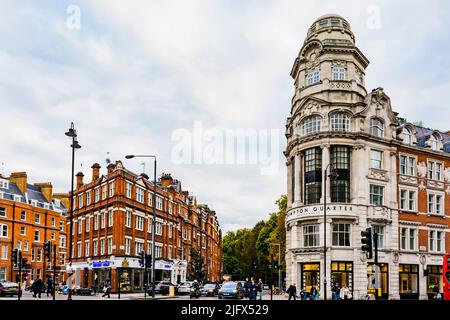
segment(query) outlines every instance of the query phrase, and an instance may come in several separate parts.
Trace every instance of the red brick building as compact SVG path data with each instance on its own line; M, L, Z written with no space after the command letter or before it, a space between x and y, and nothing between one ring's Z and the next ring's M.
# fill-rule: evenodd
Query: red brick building
M23 272L27 277L27 283L39 277L43 277L54 273L46 270L53 268L44 257L43 244L49 241L57 245L57 282L64 281L65 275L66 243L66 220L68 196L60 194L53 194L52 183L42 183L28 184L26 172L16 172L7 177L0 176L0 280L19 282L19 269L11 264L11 251L18 248L22 253L23 258L27 258L31 268Z
M79 286L98 288L107 280L111 280L113 291L117 291L117 284L120 280L121 291L142 291L144 284L144 274L138 260L138 254L143 251L152 255L152 224L156 223L155 246L155 281L168 280L175 284L191 278L188 272L191 248L195 247L201 249L207 273L206 281L218 281L221 277L221 237L218 220L214 212L203 206L198 206L194 198L182 189L180 181L172 178L170 174L162 174L157 183L156 203L153 203L153 183L146 174L138 175L126 169L119 160L114 164L109 164L105 175L100 174L100 164L92 165L92 176L89 182L85 182L83 173L79 172L76 176L76 189L74 193L73 244L73 255L74 283ZM153 221L153 205L156 206L156 222Z

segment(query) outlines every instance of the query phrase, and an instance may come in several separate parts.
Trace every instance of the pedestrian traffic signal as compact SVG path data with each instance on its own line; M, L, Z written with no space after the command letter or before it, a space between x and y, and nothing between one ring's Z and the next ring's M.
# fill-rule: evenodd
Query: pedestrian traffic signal
M51 248L52 244L51 241L48 241L48 242L44 244L44 255L48 260L50 263L51 259Z
M365 231L361 231L361 237L362 235L361 243L364 245L360 247L362 251L366 252L367 257L368 259L372 259L373 255L372 250L372 229L367 227Z
M142 267L146 266L145 265L145 252L143 251L142 250L139 254L139 265Z
M15 266L17 265L18 259L18 249L14 249L13 251L12 249L11 256L11 261L14 265Z
M147 254L145 256L145 268L151 268L152 264L152 256Z

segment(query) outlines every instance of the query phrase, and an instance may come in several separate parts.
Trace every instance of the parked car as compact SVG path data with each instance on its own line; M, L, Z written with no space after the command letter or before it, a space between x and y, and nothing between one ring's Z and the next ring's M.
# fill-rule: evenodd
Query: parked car
M191 281L187 281L177 286L177 294L180 295L188 295L190 294L190 290L192 286L193 282Z
M169 281L162 281L158 283L157 283L155 287L155 294L169 295L167 294L169 294L170 286L174 286L175 288L175 294L177 293L176 286ZM148 290L148 293L151 294L152 289L151 286Z
M0 283L0 296L9 296L18 295L19 293L19 286L17 283L8 281L3 281L1 282Z
M263 284L263 290L269 290L269 285L265 284Z
M201 290L201 295L204 296L213 296L213 297L217 295L219 290L219 286L218 284L210 283L209 284L205 284Z
M245 294L243 287L241 282L233 282L229 281L231 282L225 282L223 283L221 288L218 292L218 297L219 299L226 298L232 298L243 299Z

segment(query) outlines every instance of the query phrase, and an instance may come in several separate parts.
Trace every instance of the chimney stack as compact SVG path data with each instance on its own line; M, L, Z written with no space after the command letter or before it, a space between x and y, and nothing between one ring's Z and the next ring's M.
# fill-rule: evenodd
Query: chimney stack
M69 208L70 206L70 202L69 197L70 199L69 193L55 193L54 195L53 193L53 198L58 199L64 204L65 208Z
M13 172L15 173L11 173L9 180L17 185L19 189L22 193L26 193L27 191L27 176L26 172Z
M33 185L40 187L42 192L48 201L48 202L52 202L52 195L53 197L52 188L52 184L49 182L45 182L47 183L36 183Z
M100 175L100 170L101 166L97 163L95 163L91 166L92 170L92 181L94 181L98 179Z
M76 187L77 189L81 187L83 184L83 180L84 174L82 172L78 172L76 175Z
M108 176L110 176L114 170L116 166L112 163L110 163L107 167Z

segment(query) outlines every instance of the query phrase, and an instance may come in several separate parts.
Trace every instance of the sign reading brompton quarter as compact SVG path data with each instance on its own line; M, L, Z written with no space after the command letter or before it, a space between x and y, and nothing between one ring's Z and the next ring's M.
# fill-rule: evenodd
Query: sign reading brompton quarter
M323 205L317 205L313 206L306 206L292 209L287 212L286 220L296 219L308 216L318 216L323 215ZM348 205L328 205L327 208L327 214L334 215L340 215L353 214L356 210L356 206Z

